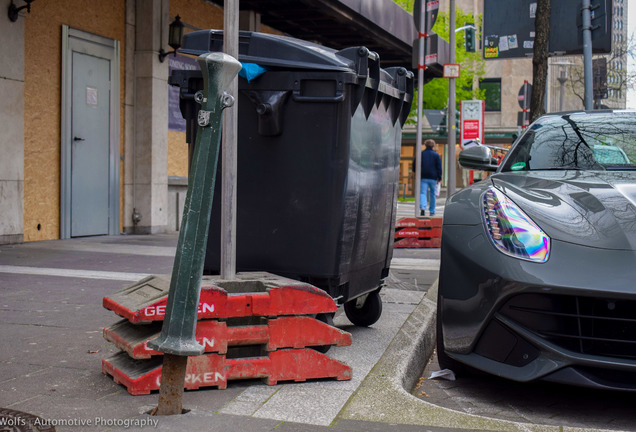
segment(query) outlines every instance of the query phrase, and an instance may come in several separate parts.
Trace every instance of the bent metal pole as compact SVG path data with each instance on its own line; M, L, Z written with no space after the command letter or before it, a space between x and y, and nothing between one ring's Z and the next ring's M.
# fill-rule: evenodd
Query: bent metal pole
M164 354L163 369L157 415L181 414L187 356L203 354L203 348L195 339L197 313L214 190L220 144L222 111L233 104L233 97L225 93L230 83L236 77L242 65L231 56L221 53L202 54L198 60L203 75L204 90L195 94L195 100L202 105L198 115L198 130L189 178L188 187L162 330L159 337L148 342L149 347Z

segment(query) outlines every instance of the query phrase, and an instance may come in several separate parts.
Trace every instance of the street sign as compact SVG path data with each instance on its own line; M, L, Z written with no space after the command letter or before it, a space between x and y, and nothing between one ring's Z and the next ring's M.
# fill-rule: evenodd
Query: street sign
M439 7L439 0L426 0L426 12L425 29L419 29L420 32L430 32L436 21L438 13ZM422 8L422 0L415 0L413 8L413 12L414 22L417 29L420 25L421 12Z
M518 94L518 102L521 109L526 110L530 108L531 95L532 89L532 85L526 81L521 87Z
M441 110L437 109L436 110L430 109L424 109L423 111L426 118L433 131L441 134L443 131L445 134L446 124L446 110L444 109Z
M430 79L441 77L443 76L443 65L449 62L449 43L434 33L428 35L425 44L426 48L425 49L426 53L424 61L426 68L424 80L424 83L430 81ZM417 38L414 42L414 48L413 52L412 65L415 70L418 66L417 43L419 43Z
M529 114L532 90L532 86L533 85L524 80L524 84L520 88L518 94L518 101L519 105L522 110L518 114L517 125L523 128L527 127L530 122L530 112Z
M446 78L459 78L460 76L460 64L444 64L443 67L443 77Z
M529 118L529 113L526 111L519 111L517 117L517 126L524 128L525 128L530 125Z

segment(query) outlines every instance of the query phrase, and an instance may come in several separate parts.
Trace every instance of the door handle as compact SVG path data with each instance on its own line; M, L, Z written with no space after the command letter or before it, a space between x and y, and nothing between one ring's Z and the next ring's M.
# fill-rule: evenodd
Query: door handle
M75 136L73 140L74 141L83 141L86 139Z

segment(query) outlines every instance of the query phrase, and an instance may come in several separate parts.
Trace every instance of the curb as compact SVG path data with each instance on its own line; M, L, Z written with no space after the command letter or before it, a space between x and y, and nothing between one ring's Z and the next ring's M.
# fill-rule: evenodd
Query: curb
M414 396L410 392L421 375L435 348L436 305L438 282L436 281L431 287L426 295L404 323L377 364L370 372L339 414L336 419L354 420L400 424L417 425L486 431L510 431L529 432L591 431L593 429L563 427L526 423L521 423L478 416L449 409L429 403Z

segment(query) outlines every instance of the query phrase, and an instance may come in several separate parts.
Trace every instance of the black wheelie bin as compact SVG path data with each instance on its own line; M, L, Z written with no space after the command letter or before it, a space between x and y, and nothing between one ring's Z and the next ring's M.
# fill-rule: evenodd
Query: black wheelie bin
M239 78L238 109L236 271L265 271L309 283L327 291L344 309L349 320L356 325L369 326L380 318L382 307L379 292L389 271L393 248L401 143L401 128L409 114L413 92L413 74L402 67L381 69L378 55L364 47L352 47L339 51L297 39L253 32L239 32L239 61L245 66ZM221 168L219 163L205 263L204 274L218 274L220 270L221 236ZM196 55L222 50L223 30L204 30L186 34L180 53ZM171 77L171 85L181 85L182 113L197 86L193 73Z

